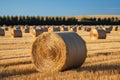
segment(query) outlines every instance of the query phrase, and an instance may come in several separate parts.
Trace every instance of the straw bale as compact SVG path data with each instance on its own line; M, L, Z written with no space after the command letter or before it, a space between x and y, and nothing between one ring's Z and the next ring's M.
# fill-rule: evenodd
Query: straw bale
M33 36L33 37L37 37L39 35L43 32L42 29L32 29L31 32Z
M16 29L15 31L15 29L11 29L10 31L11 37L15 38L18 37L22 37L22 31L20 29Z
M106 34L105 30L101 29L92 29L90 32L90 38L94 40L101 39L106 39Z
M5 36L5 30L1 28L0 29L0 36Z
M32 56L32 61L34 64L36 68L39 72L47 72L62 71L68 69L79 67L83 64L86 58L87 52L86 45L84 41L77 33L73 32L55 32L57 33L51 32L45 32L43 33L37 37L37 39L33 42L31 54Z

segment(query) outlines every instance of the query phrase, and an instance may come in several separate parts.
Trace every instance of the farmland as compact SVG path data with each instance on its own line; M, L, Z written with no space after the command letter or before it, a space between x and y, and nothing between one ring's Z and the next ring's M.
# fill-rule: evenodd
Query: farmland
M21 38L11 38L10 35L9 31L5 31L5 36L0 36L0 80L41 80L120 80L120 39L120 32L116 31L112 31L111 33L107 34L107 38L105 39L95 40L91 40L89 34L89 32L83 31L76 32L85 40L87 48L87 57L84 63L81 67L64 71L62 72L43 73L37 72L32 62L31 53L31 47L32 43L36 38L37 37L33 37L31 33L23 33L23 37Z

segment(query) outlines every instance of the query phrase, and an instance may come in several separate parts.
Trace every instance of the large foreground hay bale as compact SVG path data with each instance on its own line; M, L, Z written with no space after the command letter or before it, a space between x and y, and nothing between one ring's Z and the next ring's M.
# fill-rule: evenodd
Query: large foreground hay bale
M87 51L86 46L84 40L78 35L76 34L78 33L72 32L59 32L55 33L51 32L45 32L38 36L38 38L33 42L32 49L32 60L37 70L41 72L48 72L61 71L72 68L79 67L84 63L85 59L87 54L86 55Z
M5 36L5 30L1 28L0 29L0 36Z
M10 31L11 37L15 38L16 37L22 37L22 31L19 29L14 30L14 29Z
M105 30L101 29L92 29L90 32L90 38L94 40L99 39L106 39L106 34Z

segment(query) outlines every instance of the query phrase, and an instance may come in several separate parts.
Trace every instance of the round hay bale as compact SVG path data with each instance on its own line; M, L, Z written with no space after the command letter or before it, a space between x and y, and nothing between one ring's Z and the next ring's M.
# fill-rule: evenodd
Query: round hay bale
M30 31L31 30L27 27L26 27L22 29L22 32L25 33L29 33Z
M1 28L0 29L0 36L5 36L5 30Z
M23 32L25 33L29 33L30 31L30 29L28 28L26 29L24 29Z
M3 29L6 31L8 31L8 26L3 25Z
M18 25L16 26L15 24L14 29L21 29L20 25Z
M84 63L87 53L86 45L84 41L77 33L73 32L55 32L57 33L51 32L45 32L40 35L39 35L37 39L33 42L31 56L32 54L32 61L34 64L37 70L41 72L47 72L62 71L67 69L79 67Z
M91 27L85 27L85 31L90 32L91 31Z
M48 32L48 28L44 26L42 27L41 28L43 32Z
M19 29L14 30L14 29L10 31L11 37L15 38L18 37L22 37L22 31Z
M48 32L56 32L60 31L60 28L58 27L49 27L48 30Z
M80 31L81 29L81 27L79 26L77 26L77 31Z
M107 28L103 27L102 29L105 30L106 33L110 33L111 32L111 28Z
M81 29L81 31L85 31L85 27L87 26L82 26Z
M92 29L90 32L90 38L94 40L101 39L106 39L106 32L102 29Z
M60 32L68 31L68 28L66 27L60 27Z
M119 26L112 26L112 31L117 31L117 27Z
M44 32L40 29L32 29L32 32L31 32L34 38L35 37L36 37L42 33Z
M77 32L77 27L73 27L68 31Z
M115 30L116 31L120 31L120 26L117 26Z

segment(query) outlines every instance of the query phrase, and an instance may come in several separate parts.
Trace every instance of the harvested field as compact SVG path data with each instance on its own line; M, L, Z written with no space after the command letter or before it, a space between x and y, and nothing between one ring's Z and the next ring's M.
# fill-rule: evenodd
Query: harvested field
M87 57L85 61L81 67L64 71L62 72L61 72L41 73L37 71L36 70L33 64L31 58L32 60L30 53L31 55L31 47L32 43L36 38L37 37L32 37L31 33L23 33L23 37L21 38L11 38L9 33L8 31L5 32L5 36L0 36L0 80L41 80L120 80L120 40L120 36L119 32L116 32L114 31L107 35L106 39L92 40L90 38L89 32L81 31L78 32L79 35L85 40L87 48Z

